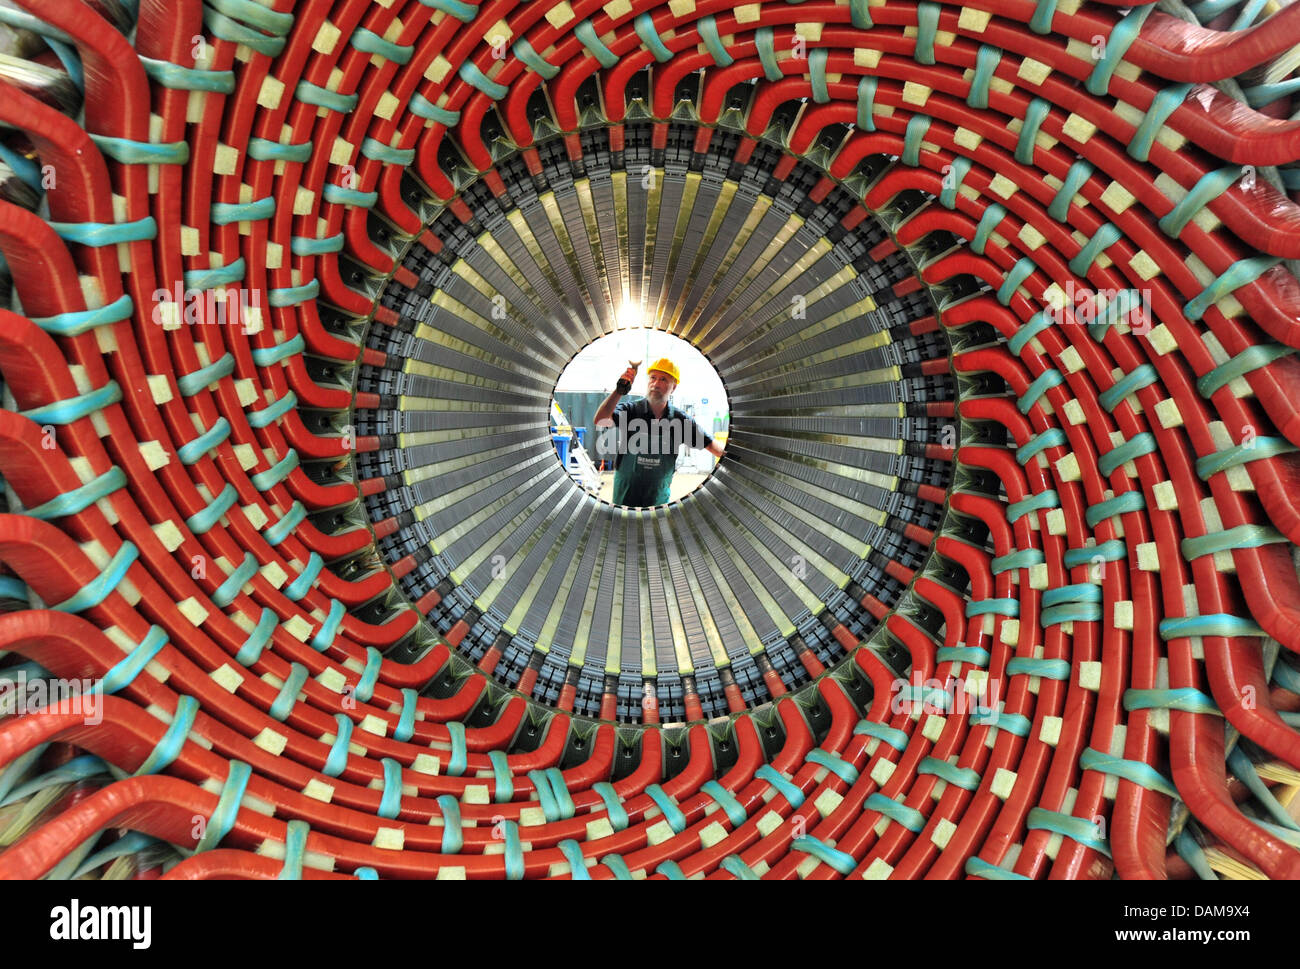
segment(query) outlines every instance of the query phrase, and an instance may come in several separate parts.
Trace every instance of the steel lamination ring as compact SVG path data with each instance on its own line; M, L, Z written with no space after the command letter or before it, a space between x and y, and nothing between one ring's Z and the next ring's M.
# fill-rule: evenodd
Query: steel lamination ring
M0 875L312 878L1152 878L1300 876L1300 585L1296 581L1297 231L1296 11L1248 4L1120 8L1106 3L720 2L211 2L23 0L0 14L1 299L0 725ZM652 511L612 507L579 491L553 459L546 415L559 370L586 344L613 330L626 303L707 354L728 386L734 426L719 470L695 495Z

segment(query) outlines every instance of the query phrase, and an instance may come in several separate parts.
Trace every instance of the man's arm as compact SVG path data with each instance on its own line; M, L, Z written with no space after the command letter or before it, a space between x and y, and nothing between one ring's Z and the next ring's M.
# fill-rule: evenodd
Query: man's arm
M637 371L639 364L635 364L628 367L619 379L615 390L602 402L595 415L593 423L597 427L609 427L614 425L613 415L615 408L621 398L629 392Z
M707 447L706 449L717 458L721 458L724 453L724 446L714 439Z

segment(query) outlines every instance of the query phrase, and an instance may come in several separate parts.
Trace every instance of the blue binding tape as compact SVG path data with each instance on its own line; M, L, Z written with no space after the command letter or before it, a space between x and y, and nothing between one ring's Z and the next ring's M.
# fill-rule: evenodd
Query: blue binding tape
M330 609L320 628L311 640L311 646L319 652L325 652L333 643L347 609L342 602L331 597Z
M400 814L402 788L401 771L401 766L394 758L382 758L381 763L383 770L383 783L381 801L376 813L378 817L389 820L395 820Z
M465 727L463 723L455 721L450 721L445 724L450 738L451 752L447 766L447 775L455 777L462 776L467 767L467 748Z
M96 502L116 492L127 484L127 477L120 467L114 466L109 470L78 487L26 511L28 516L41 520L46 520L78 514Z
M216 847L233 828L252 772L251 766L243 761L233 760L229 762L228 773L219 796L218 804L209 818L201 836L194 849L195 853L200 853Z
M129 686L139 674L157 655L169 641L166 632L160 627L153 624L145 636L129 654L107 671L98 686L104 695L112 695Z
M393 731L393 739L400 743L408 742L413 735L414 726L418 705L418 695L414 689L408 688L401 688L402 704L399 716L399 720Z
M801 789L785 778L770 764L763 764L755 773L756 778L767 781L775 790L789 802L792 808L797 809L802 805L805 799Z
M163 736L154 749L132 776L141 776L153 774L163 770L178 757L192 727L199 708L199 702L193 697L183 695L179 697L175 712Z
M66 612L79 612L98 606L115 590L140 554L137 548L132 542L124 542L114 554L104 571L72 596L60 603L47 607L55 611Z
M307 837L310 830L308 823L304 820L296 819L288 822L286 828L285 853L284 864L277 880L301 880Z
M299 501L295 499L289 511L277 522L266 529L263 536L271 546L279 546L306 516L306 510Z
M250 667L257 662L275 630L278 625L278 620L274 611L268 608L263 608L257 624L235 657L236 661L245 667Z
M624 830L628 827L629 819L625 809L621 802L613 785L608 782L600 782L593 785L592 789L599 795L604 803L611 826L616 832Z
M354 729L354 725L350 718L341 713L334 714L337 727L336 736L321 772L327 777L338 777L346 767L348 756L348 749Z
M645 791L651 798L662 813L666 821L675 834L680 834L685 830L687 823L685 815L671 797L656 783L648 786Z
M259 568L257 559L250 553L246 552L242 563L231 572L212 595L212 602L220 608L224 608L232 602L245 584L258 574Z
M309 673L306 667L293 661L290 665L290 673L286 680L282 683L276 698L269 709L269 715L279 722L283 722L292 711L297 701L298 695L307 681Z
M494 778L494 803L507 803L512 800L514 792L513 775L509 767L507 755L501 749L494 749L489 752L489 759L492 766Z
M382 663L383 656L376 648L367 646L366 651L366 661L362 672L354 690L354 696L359 702L369 703L373 696L373 690L378 678Z
M455 797L448 794L437 796L437 802L442 814L443 828L441 850L443 854L457 854L463 849L463 829L459 803Z
M898 823L908 830L914 833L920 832L925 827L925 819L921 812L879 792L875 792L869 796L864 804L864 810L871 810L876 811Z
M573 880L582 880L587 881L591 880L580 845L574 839L566 839L560 842L558 846L570 868L570 873Z

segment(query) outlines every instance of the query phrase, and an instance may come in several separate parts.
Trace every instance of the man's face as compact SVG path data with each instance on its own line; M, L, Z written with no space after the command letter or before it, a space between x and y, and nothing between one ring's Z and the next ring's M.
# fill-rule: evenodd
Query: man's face
M657 403L666 401L675 388L676 382L672 377L662 371L652 370L647 373L648 387L648 397Z

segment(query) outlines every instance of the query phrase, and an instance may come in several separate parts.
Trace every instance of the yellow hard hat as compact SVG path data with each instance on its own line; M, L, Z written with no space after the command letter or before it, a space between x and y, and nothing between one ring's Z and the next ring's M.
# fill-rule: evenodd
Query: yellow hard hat
M647 372L658 371L665 373L673 379L676 385L680 383L680 374L677 366L669 359L665 357L658 360L649 367Z

